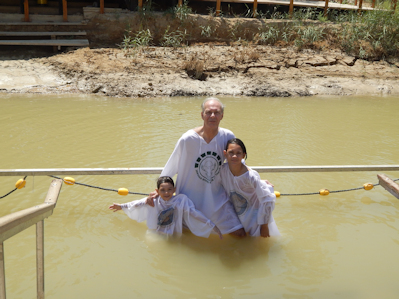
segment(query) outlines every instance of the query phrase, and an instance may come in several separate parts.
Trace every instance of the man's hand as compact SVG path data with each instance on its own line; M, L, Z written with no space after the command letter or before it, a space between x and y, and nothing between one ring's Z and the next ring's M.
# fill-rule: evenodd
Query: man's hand
M269 231L268 224L265 224L261 225L260 229L260 233L261 237L268 238L266 237L270 237Z
M220 230L219 229L216 225L215 225L213 229L219 236L220 239L223 239L223 237Z
M158 193L155 191L154 191L150 193L146 200L146 204L152 207L154 207L154 200L157 195L158 197Z

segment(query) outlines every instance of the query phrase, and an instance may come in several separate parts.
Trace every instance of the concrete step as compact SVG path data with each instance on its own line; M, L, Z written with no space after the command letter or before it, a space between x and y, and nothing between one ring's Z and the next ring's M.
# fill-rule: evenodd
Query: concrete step
M24 23L25 26L30 24L37 25L38 23L43 24L49 24L51 23L59 25L63 24L66 25L71 25L79 23L80 26L83 19L83 15L68 15L68 22L63 22L63 16L55 14L56 15L45 15L29 14L30 22L24 22L24 14L4 14L0 13L0 26L5 24L10 25L17 23Z
M16 32L4 31L0 31L0 36L16 36L20 37L23 36L27 37L38 36L86 36L86 32L85 31L75 32L47 32L49 31L43 32Z
M65 40L61 39L54 39L52 40L0 40L0 45L26 46L69 46L88 47L90 42L86 39L69 39Z

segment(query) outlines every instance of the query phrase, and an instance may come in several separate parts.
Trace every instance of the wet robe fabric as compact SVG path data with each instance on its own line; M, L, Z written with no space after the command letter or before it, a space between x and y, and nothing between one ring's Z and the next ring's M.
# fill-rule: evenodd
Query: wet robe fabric
M222 183L229 197L235 208L237 214L248 235L255 236L260 236L260 225L268 223L269 231L270 236L276 236L280 235L276 224L273 217L272 212L274 210L276 197L274 193L273 187L262 180L257 172L251 169L239 176L234 176L231 172L227 163L222 165L221 173Z
M146 198L145 198L127 203L121 205L122 209L130 218L139 222L145 221L149 229L154 230L160 233L170 235L181 235L183 228L183 220L192 233L198 236L208 238L215 225L199 211L195 209L194 205L190 199L184 194L180 194L173 197L168 201L163 200L159 195L154 200L154 208L146 204Z
M198 134L193 130L186 131L178 141L173 152L160 176L167 176L174 177L177 173L176 188L176 194L185 194L192 200L196 208L214 223L215 223L222 233L226 234L243 228L226 193L221 183L220 170L224 158L223 153L228 140L234 138L234 134L230 130L219 128L218 134L208 143Z

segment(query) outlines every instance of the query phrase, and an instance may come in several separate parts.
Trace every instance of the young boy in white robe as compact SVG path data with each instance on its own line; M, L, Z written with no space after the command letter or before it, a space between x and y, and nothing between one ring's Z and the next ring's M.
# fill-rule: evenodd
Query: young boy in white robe
M173 195L176 189L172 178L165 176L158 178L156 191L158 195L154 200L154 208L146 203L147 198L142 199L123 204L115 203L108 208L114 211L123 210L130 218L139 222L146 221L148 228L163 234L172 235L181 235L183 228L183 220L193 234L198 236L208 238L213 229L222 239L221 231L216 227L214 223L204 216L200 211L196 210L192 201L185 194Z
M259 174L255 171L246 166L243 162L247 155L244 143L239 138L233 138L228 141L224 153L227 163L223 164L221 171L222 184L226 192L227 192L239 218L247 234L251 236L260 236L266 238L272 236L280 235L276 224L272 215L272 211L274 210L276 197L272 186L261 180Z

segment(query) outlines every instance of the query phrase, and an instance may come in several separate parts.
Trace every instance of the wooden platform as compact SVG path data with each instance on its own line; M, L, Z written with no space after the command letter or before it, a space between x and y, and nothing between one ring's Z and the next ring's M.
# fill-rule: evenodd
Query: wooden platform
M325 7L325 1L309 1L305 0L297 1L299 0L294 0L293 4L295 8L296 7L310 7L324 9ZM356 5L342 4L338 3L330 2L328 4L328 8L332 9L343 10L358 10L360 6ZM256 4L272 5L276 6L277 5L286 6L290 6L290 0L258 0ZM221 0L221 2L230 3L240 3L253 4L255 0ZM362 6L361 10L373 10L373 8L369 7ZM215 2L215 0L199 0L197 1Z

